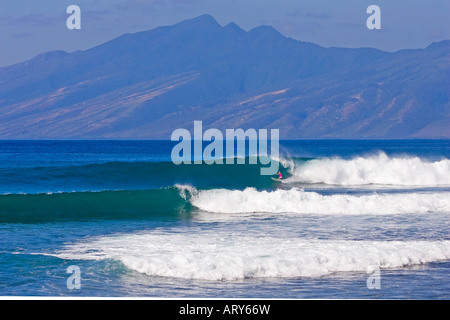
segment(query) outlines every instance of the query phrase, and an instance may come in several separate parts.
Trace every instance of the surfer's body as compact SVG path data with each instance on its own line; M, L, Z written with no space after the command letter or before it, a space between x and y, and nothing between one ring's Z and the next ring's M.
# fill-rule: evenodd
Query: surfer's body
M278 174L278 178L273 178L273 177L271 178L275 181L281 181L283 177L282 176L281 172L276 173Z

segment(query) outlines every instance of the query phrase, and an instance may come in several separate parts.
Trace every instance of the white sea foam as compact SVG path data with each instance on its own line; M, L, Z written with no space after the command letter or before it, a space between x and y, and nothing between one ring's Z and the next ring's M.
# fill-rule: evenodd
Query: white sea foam
M287 180L293 182L316 183L321 183L346 186L353 185L366 185L370 184L385 185L418 186L435 186L450 185L450 159L445 159L438 161L427 161L418 157L390 157L383 153L367 157L357 157L349 160L340 158L333 158L317 159L309 161L297 167L291 171L293 176Z
M185 200L189 200L189 197L194 196L196 196L198 193L197 189L194 187L190 185L179 184L175 184L174 187L178 189L180 196Z
M286 277L316 277L328 275L338 272L366 272L369 267L396 268L450 259L450 241L360 241L338 240L313 240L256 236L213 230L190 233L180 233L156 231L142 234L103 237L86 242L80 242L65 248L54 256L65 259L88 260L112 259L121 262L129 269L152 276L171 277L189 279L222 280L234 280L247 278Z
M248 188L244 190L217 189L198 191L191 199L192 204L203 211L221 213L287 213L310 214L338 214L345 215L368 214L395 214L418 213L450 213L450 192L422 193L412 193L368 194L360 195L340 194L324 195L314 192L306 192L301 189L294 188L287 190L280 189L273 191L259 191L253 188Z

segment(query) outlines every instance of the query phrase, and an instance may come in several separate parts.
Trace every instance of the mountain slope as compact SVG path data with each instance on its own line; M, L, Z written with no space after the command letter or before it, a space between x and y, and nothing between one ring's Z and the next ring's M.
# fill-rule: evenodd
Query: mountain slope
M170 139L171 132L178 127L191 128L194 120L202 120L205 128L278 128L282 138L450 138L450 81L450 41L444 41L420 50L406 50L392 53L366 48L357 49L327 48L286 38L271 27L262 26L246 32L233 23L222 27L210 16L205 15L173 25L133 34L126 34L89 50L70 53L59 51L42 54L29 61L0 69L0 139L72 138L155 139Z

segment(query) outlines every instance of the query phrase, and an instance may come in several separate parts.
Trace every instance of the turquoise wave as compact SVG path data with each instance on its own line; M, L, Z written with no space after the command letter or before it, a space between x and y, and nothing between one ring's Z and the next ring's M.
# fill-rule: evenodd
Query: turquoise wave
M221 188L270 187L272 181L266 176L262 176L260 170L264 166L260 164L249 164L249 159L245 158L245 164L187 164L176 165L171 162L114 162L79 165L36 167L0 168L0 194L17 193L47 193L81 191L124 190L154 189L172 186L176 184L188 184L204 188ZM288 175L288 170L281 165L280 169L284 175Z
M79 165L31 167L0 168L0 222L19 222L26 223L50 221L94 219L146 219L158 217L176 217L181 214L191 214L193 208L188 200L190 186L196 190L220 189L225 190L270 190L309 186L332 186L335 193L335 188L360 186L371 190L373 186L380 185L390 188L401 188L403 193L408 188L421 189L432 188L436 191L446 191L448 187L448 159L432 162L416 157L403 157L391 158L384 154L349 159L335 158L312 159L305 158L279 159L278 165L287 183L281 184L272 180L270 176L261 175L262 164L250 164L250 157L243 159L244 164L186 164L176 165L171 162L114 162ZM221 206L236 205L235 193L233 198L223 200ZM254 202L251 209L267 200L263 193L263 198L250 200ZM298 203L296 194L293 201L287 201L286 206L291 207L292 202ZM283 195L276 203L286 202L286 194ZM217 195L207 201L216 203ZM246 204L249 200L248 192L244 194ZM261 196L252 194L252 198ZM440 212L438 208L432 212ZM215 204L213 210L217 209Z
M94 164L40 167L0 168L0 223L33 223L72 220L113 219L150 219L164 217L175 217L190 213L192 209L189 202L176 185L189 185L201 189L225 188L230 189L244 189L248 187L267 189L275 187L276 183L268 177L260 174L261 164L250 164L247 157L244 164L229 165L225 164L186 164L176 165L171 162L114 162ZM285 176L289 175L288 169L280 165L280 169Z
M9 194L0 196L0 223L37 223L68 220L119 219L151 219L165 217L176 217L190 213L191 207L188 201L181 196L177 187L166 188L151 190L122 190L118 191L82 192L39 194Z

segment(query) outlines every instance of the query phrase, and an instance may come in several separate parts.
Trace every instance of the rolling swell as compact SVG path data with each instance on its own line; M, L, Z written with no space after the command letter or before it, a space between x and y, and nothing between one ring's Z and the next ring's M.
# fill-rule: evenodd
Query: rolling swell
M171 162L114 162L87 164L82 165L0 168L0 223L36 223L68 220L111 219L139 219L161 217L173 217L190 211L189 192L176 186L181 185L204 189L224 188L243 189L248 187L271 188L276 184L269 177L260 175L261 165L249 164L248 156L243 164L227 165L189 164L176 165ZM287 170L280 165L280 169L287 175Z
M37 223L70 220L113 219L146 219L168 217L176 217L189 211L190 204L181 195L176 187L151 190L124 190L118 191L82 192L39 194L9 194L0 196L0 223Z
M0 168L0 194L17 193L47 193L85 191L154 189L168 187L178 184L188 184L203 188L242 188L249 187L266 188L272 185L271 179L260 174L261 164L250 164L247 157L244 164L227 165L207 164L186 164L176 165L171 162L114 162L94 164L62 166L32 167L16 168ZM283 174L287 174L287 169L280 165Z
M450 212L448 200L448 188L441 189L450 185L450 159L430 161L416 157L392 157L380 152L376 155L348 158L283 158L279 159L280 169L285 179L284 183L273 182L270 177L261 175L261 164L249 164L249 157L245 157L245 164L188 164L175 165L171 162L112 162L77 165L60 165L36 167L0 167L0 222L22 222L26 223L50 221L89 219L133 219L174 216L191 211L192 207L209 212L224 212L228 213L247 212L348 214ZM411 187L422 186L435 188L424 193L410 191L399 194L366 194L362 196L338 194L323 194L300 190L298 184L303 188L316 184L328 184L339 190L347 186L377 185Z

